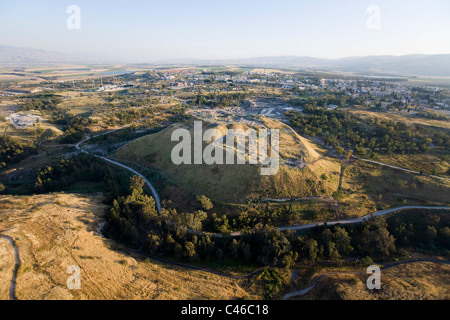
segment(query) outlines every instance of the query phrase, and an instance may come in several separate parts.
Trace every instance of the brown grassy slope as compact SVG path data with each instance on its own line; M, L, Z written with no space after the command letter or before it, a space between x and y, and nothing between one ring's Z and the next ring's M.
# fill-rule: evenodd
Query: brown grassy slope
M261 197L278 198L292 197L329 196L336 190L339 178L339 165L332 160L322 159L303 170L283 165L276 176L260 176L259 166L246 164L242 165L174 165L171 159L172 149L179 143L170 141L172 133L175 129L182 128L192 131L192 123L187 124L176 124L156 134L143 137L134 141L118 150L115 156L119 161L129 164L135 164L156 169L166 175L169 179L188 191L198 195L205 195L213 199L227 202L244 203L248 200ZM314 149L312 144L304 142L285 127L280 132L280 155L286 159L303 159L308 163L319 159L321 155ZM227 129L223 126L216 127L223 132ZM325 173L330 179L320 178ZM276 127L278 123L266 122ZM208 129L206 122L203 130ZM247 126L240 129L246 130Z
M0 300L9 300L9 291L12 274L15 262L14 259L14 252L9 242L4 239L0 239Z
M379 161L384 163L409 169L417 171L422 171L426 173L434 173L435 170L437 175L444 176L448 175L450 167L450 160L446 161L439 158L435 156L427 154L411 155L397 155L395 154L391 156L384 155L379 156Z
M366 282L370 275L361 274L357 275L334 275L326 277L320 280L317 285L311 292L304 296L299 298L303 300L380 300L446 300L450 299L450 266L437 264L426 262L419 262L406 265L400 265L386 270L382 270L381 277L381 290L376 290L372 291L367 289Z
M144 259L140 256L116 249L117 245L111 241L103 238L95 231L106 208L102 203L102 196L87 196L68 194L50 194L30 197L0 197L0 232L15 239L18 247L22 264L18 273L16 294L19 299L195 299L230 299L241 298L249 295L241 286L241 282L202 272L178 268ZM68 277L67 268L72 265L78 265L81 269L81 290L68 290L66 284ZM8 259L2 259L2 268L7 268L0 272L0 281L8 280L12 264ZM13 250L7 249L0 242L0 257L11 256ZM1 298L7 298L2 285Z
M353 162L347 167L342 188L346 195L341 202L342 210L351 216L361 216L377 210L403 206L448 206L450 203L449 190L450 192L450 182L445 180L418 175L358 160Z
M438 120L426 119L412 116L407 114L401 115L390 113L390 114L371 111L367 110L349 109L349 112L358 117L362 119L375 118L386 120L400 121L405 122L410 125L425 125L434 127L450 129L450 122L445 120Z

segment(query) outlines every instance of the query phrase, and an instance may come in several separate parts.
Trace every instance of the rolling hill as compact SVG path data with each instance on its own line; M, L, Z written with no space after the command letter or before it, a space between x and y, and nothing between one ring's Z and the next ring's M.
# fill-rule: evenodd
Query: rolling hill
M115 157L120 161L131 165L135 164L157 170L162 173L171 181L188 191L197 195L204 195L215 200L237 203L246 203L248 200L266 198L312 197L329 196L337 190L340 168L338 163L327 159L322 159L323 151L308 140L295 134L291 129L276 122L266 119L265 126L269 128L280 128L280 146L281 166L277 174L272 176L260 176L259 166L246 163L241 165L205 165L189 165L185 164L175 165L171 159L172 149L179 143L170 141L174 130L181 128L189 130L193 136L193 122L175 124L156 134L143 137L124 146L116 152ZM226 128L241 129L245 130L249 127L241 125L220 125L216 128L224 132ZM204 123L203 127L205 131L213 126ZM328 179L323 179L324 174Z

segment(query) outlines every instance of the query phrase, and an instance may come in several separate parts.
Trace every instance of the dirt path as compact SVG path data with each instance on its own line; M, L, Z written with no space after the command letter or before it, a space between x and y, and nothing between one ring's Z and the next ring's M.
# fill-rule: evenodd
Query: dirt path
M9 296L10 296L10 300L16 300L15 292L17 273L18 269L20 266L20 260L18 248L16 245L14 240L8 236L2 235L0 235L0 239L4 239L8 241L11 245L14 251L15 262L12 279L11 280Z
M352 158L357 159L362 161L379 165L387 167L394 169L401 170L406 172L415 174L420 175L424 175L423 173L413 170L396 166L372 160L362 158L352 155ZM450 181L450 178L438 176L436 175L431 175L425 174L427 176L434 178L442 179L445 180Z
M355 275L360 274L367 274L363 271L343 271L341 272L329 272L321 274L315 277L312 282L311 285L306 288L296 291L285 294L282 298L282 300L287 300L291 298L305 295L315 288L319 280L325 277L333 275L346 275L351 274ZM386 270L397 266L402 265L410 264L420 262L427 262L439 264L443 264L450 265L450 261L443 261L432 259L417 259L413 260L408 260L389 263L385 263L380 269L382 270Z

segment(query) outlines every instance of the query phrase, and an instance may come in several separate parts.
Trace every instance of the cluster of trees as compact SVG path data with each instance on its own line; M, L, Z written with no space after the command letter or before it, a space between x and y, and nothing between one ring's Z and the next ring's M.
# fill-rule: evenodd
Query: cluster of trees
M235 258L240 258L265 265L270 264L276 264L289 265L298 260L314 262L320 260L336 261L353 256L367 256L387 258L396 252L395 239L387 229L387 224L384 218L377 218L358 226L344 227L339 226L316 228L305 234L299 235L293 231L283 232L273 228L257 228L251 231L245 232L239 240L232 240L241 249L236 253Z
M92 125L97 121L92 119L80 116L76 116L74 117L66 117L66 124L64 128L64 136L60 139L60 143L65 144L73 144L81 141L83 137L83 133L87 130L88 126Z
M311 203L305 204L268 205L259 205L244 207L233 210L226 208L222 208L217 212L223 212L228 210L227 214L221 214L211 213L205 225L206 230L217 233L225 233L237 230L254 229L257 225L268 226L272 225L275 221L281 224L287 225L298 221L305 217L312 220L318 220L322 221L335 216L335 212L328 208Z
M314 262L326 260L333 261L353 257L390 258L397 252L397 245L411 245L421 232L422 222L412 225L403 225L409 220L387 220L383 217L376 217L360 224L343 226L317 227L301 234L293 231L282 232L276 228L260 223L250 230L244 231L240 237L218 236L203 231L217 219L217 215L211 214L212 204L205 196L197 198L200 209L194 212L178 212L173 208L164 208L160 214L157 213L153 199L144 194L142 189L143 183L135 177L131 180L129 194L115 200L109 216L109 230L110 234L151 254L168 256L189 261L199 261L212 260L221 262L236 261L261 265L278 265L289 266L298 260ZM420 240L424 246L437 246L448 244L450 232L448 219L444 221L432 217L432 222L427 222L427 236ZM229 219L225 216L219 219ZM396 242L398 236L400 241Z
M300 106L304 108L314 108L318 106L322 107L326 107L331 104L336 105L340 107L344 107L348 100L349 102L349 97L342 93L330 94L328 93L318 97L311 96L306 99L300 98L291 98L290 104ZM297 87L296 90L293 90L295 93L300 91Z
M124 188L120 187L122 177L118 176L115 171L112 171L110 167L104 165L102 161L92 156L83 154L67 159L61 159L57 164L40 168L36 170L35 190L42 193L59 191L81 181L92 182L97 183L104 182L108 197L110 201L120 195L125 193Z
M109 217L110 221L109 227L109 231L116 235L119 239L128 243L137 244L142 243L142 234L146 233L157 218L157 212L154 199L146 195L143 190L144 184L143 179L137 176L133 176L130 180L129 194L114 199Z
M169 112L171 115L169 119L170 122L182 122L190 119L191 117L190 115L186 114L186 109L187 109L186 105L182 104L184 105L178 105L170 110Z
M144 107L142 108L125 108L115 112L111 114L106 122L110 126L125 125L139 120L145 117L151 116L153 112L159 111L152 107Z
M50 111L52 114L51 122L58 125L63 125L64 136L61 138L60 142L66 144L71 144L79 142L83 137L83 133L87 128L90 125L96 122L88 117L80 116L72 116L66 113L65 109L58 106L62 101L62 97L51 94L42 94L33 96L25 101L23 105L19 109L19 111L38 110L43 110ZM50 137L54 136L49 132L46 133Z
M448 249L450 246L450 217L446 214L429 214L422 212L419 210L412 210L406 215L401 215L393 216L387 219L389 226L388 228L390 233L394 235L397 245L432 250Z
M212 260L221 262L236 261L261 265L278 265L289 266L299 260L312 262L328 260L333 261L353 257L392 258L398 251L398 246L418 246L427 249L446 248L450 243L449 218L442 214L428 215L419 212L389 218L377 217L365 222L353 225L316 227L302 234L291 231L282 232L276 228L259 223L250 230L244 231L240 237L216 236L204 231L219 220L218 226L223 226L223 221L231 218L226 216L220 217L211 213L213 205L207 197L198 197L199 210L192 212L178 212L173 208L164 208L159 215L156 210L154 200L142 192L143 181L136 177L132 177L128 194L115 200L109 216L109 230L110 234L151 254L168 256L189 261L199 261Z
M304 110L305 114L295 111L289 111L287 114L293 126L302 134L313 137L318 136L322 137L326 144L337 147L354 148L357 155L365 155L369 149L371 153L378 151L390 153L401 153L426 152L430 151L432 144L446 148L450 147L450 136L447 132L440 130L435 130L421 126L411 126L401 121L396 122L388 120L378 119L369 119L365 120L359 119L346 112L334 110L332 111L317 108L307 105Z
M208 106L214 108L223 108L231 106L239 105L242 100L248 99L248 94L239 92L233 93L223 94L219 94L215 93L210 93L201 95L197 95L192 101L193 105L204 106Z
M419 117L434 120L439 120L446 121L450 120L449 118L443 115L438 114L426 111L420 111L416 113L416 116Z
M21 111L38 110L43 110L54 111L58 109L58 105L62 102L62 97L51 94L40 94L42 95L37 95L33 96L26 100L22 106L17 110Z
M102 160L87 154L80 154L67 159L62 159L57 163L53 165L40 168L36 170L35 191L40 193L57 192L80 182L87 182L94 183L92 190L100 190L105 193L105 204L113 205L114 200L118 199L119 197L127 195L129 190L129 183L130 175L125 171L118 169L113 166L106 166Z
M0 169L6 166L7 164L17 162L25 158L34 152L36 149L33 143L20 140L20 139L5 135L0 136Z
M77 181L103 181L108 184L107 202L113 205L108 215L108 234L124 242L154 255L162 255L190 261L199 261L212 260L227 263L227 261L239 261L252 264L289 266L298 261L314 262L323 260L332 261L353 257L390 258L398 252L398 247L411 247L434 250L446 249L450 244L450 219L447 215L438 213L432 215L417 211L387 218L379 217L354 225L317 227L302 233L291 231L282 232L278 229L270 226L270 220L265 224L260 222L253 226L239 237L226 236L230 231L230 225L234 224L235 218L224 215L220 217L212 212L214 205L208 198L201 196L197 198L198 208L192 212L179 212L174 208L164 207L161 213L157 212L154 199L144 192L144 180L134 175L131 179L116 176L96 158L86 155L67 160L61 160L59 164L38 170L36 185L37 190L44 192L59 190ZM220 230L224 235L219 237L204 231L213 228ZM272 212L282 212L286 209L272 210Z
M257 276L257 280L259 280L263 287L264 291L265 300L279 298L278 294L279 294L283 287L287 287L290 283L290 273L285 270L278 268L266 268L262 273Z

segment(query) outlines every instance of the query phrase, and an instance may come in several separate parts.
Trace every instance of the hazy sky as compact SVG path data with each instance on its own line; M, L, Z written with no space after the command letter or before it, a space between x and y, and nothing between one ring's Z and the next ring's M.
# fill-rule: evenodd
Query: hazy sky
M318 0L312 1L292 0L146 0L109 1L99 0L0 0L0 45L27 47L70 53L85 53L143 61L177 58L242 58L283 55L312 56L330 58L353 56L391 54L396 55L418 53L432 54L450 53L450 0L421 0L370 0ZM70 15L65 11L69 5L76 5L81 9L80 30L71 30L67 28L66 22ZM373 4L380 8L380 29L368 29L367 22L370 16L367 10Z

